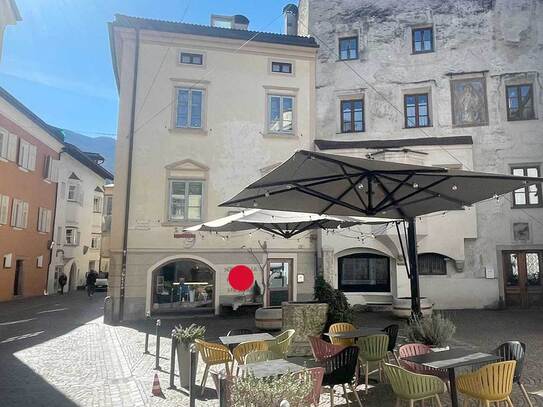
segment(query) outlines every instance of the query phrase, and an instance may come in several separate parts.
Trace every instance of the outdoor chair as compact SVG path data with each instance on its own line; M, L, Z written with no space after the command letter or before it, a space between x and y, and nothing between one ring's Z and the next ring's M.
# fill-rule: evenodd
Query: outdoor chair
M265 351L258 350L256 351L252 351L246 354L244 360L244 364L247 364L267 361L275 359L279 358L278 357L275 352L273 352L269 350Z
M447 370L443 369L438 369L407 361L403 358L425 354L431 352L431 348L426 345L418 343L404 344L398 350L400 366L414 373L436 376L445 382L449 391L449 376Z
M517 341L509 341L500 345L494 352L498 356L502 357L504 361L509 361L513 360L517 362L514 373L513 382L518 384L527 403L531 407L533 406L531 401L522 381L522 373L524 366L526 354L526 346L524 343Z
M398 360L395 353L395 349L397 341L398 333L399 329L399 325L395 324L393 324L384 328L383 331L384 332L388 335L389 339L388 350L389 353L394 359L398 364Z
M353 378L354 378L358 363L359 348L356 346L350 346L345 348L336 354L322 360L320 364L324 369L324 375L322 385L330 387L330 391L331 407L334 407L334 386L338 385L342 385L345 399L348 401L347 391L345 385L348 385L355 396L360 406L363 406L353 384Z
M315 367L308 370L311 376L313 382L313 386L312 391L308 397L307 401L311 406L311 404L317 407L319 406L321 393L322 385L324 374L324 368L320 367Z
M233 352L233 356L238 365L237 367L236 374L240 373L239 372L239 367L244 364L244 360L246 355L251 352L256 351L268 351L268 345L266 341L249 341L247 342L243 342L239 344L234 348Z
M283 332L277 336L272 340L267 341L268 343L268 349L273 352L277 354L280 358L286 358L293 338L295 333L295 329L290 329Z
M308 336L309 341L311 346L311 348L315 361L319 362L324 359L328 357L332 356L336 354L346 347L342 345L335 345L330 343L323 340L319 337L315 336Z
M329 333L339 333L352 331L356 329L355 326L349 323L334 323L329 328ZM335 338L332 336L330 336L331 343L335 345L351 346L355 344L355 339L349 339Z
M232 373L229 364L231 361L233 364L233 358L231 353L227 347L221 344L207 342L196 338L195 343L196 347L200 354L205 364L206 364L201 384L201 394L203 395L210 366L224 364L228 375Z
M420 401L424 407L424 400L430 399L435 400L438 406L441 407L441 402L438 396L445 392L445 385L440 379L434 376L415 373L409 371L399 366L393 365L388 363L384 363L384 368L385 374L396 396L396 407L399 407L402 402L408 402L410 407L414 406L416 401Z
M253 334L253 331L249 329L246 329L243 328L239 329L234 329L230 330L227 334L227 336L244 335Z
M369 378L369 368L371 362L375 362L378 364L379 380L381 383L382 379L382 363L387 358L388 352L388 347L389 339L388 335L385 334L381 335L375 335L358 338L357 344L360 350L359 359L364 368L365 378L365 393L368 394Z
M464 402L466 406L469 399L473 399L488 407L492 403L499 404L499 402L504 401L511 407L513 406L510 396L512 389L514 375L516 364L516 360L489 364L484 366L473 373L468 373L460 375L456 378L456 387L458 392L462 394L467 398Z

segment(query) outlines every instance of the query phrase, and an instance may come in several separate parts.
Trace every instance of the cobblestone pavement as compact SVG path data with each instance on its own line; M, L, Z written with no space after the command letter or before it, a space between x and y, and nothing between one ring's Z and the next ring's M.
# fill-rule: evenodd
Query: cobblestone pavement
M161 351L159 378L165 395L164 399L151 396L155 359L154 355L155 339L153 334L149 342L151 355L143 355L145 330L154 330L150 323L144 321L115 327L102 324L103 293L98 293L90 300L82 292L68 295L47 297L2 303L0 310L0 401L1 407L22 406L188 406L188 397L180 390L168 389L170 344L169 333L174 325L196 322L207 326L207 338L212 341L234 327L253 327L253 317L246 315L233 315L226 317L215 317L208 315L162 320ZM509 310L505 311L455 311L449 313L458 326L453 345L483 350L491 350L502 341L513 338L527 342L529 359L525 372L526 387L531 391L543 390L543 328L541 310ZM364 406L393 406L394 402L389 386L385 384L378 384L366 395L359 389ZM394 321L388 313L358 313L356 324L363 326L382 327ZM209 380L203 397L197 399L196 406L218 406L212 380ZM516 406L527 405L515 388L513 400ZM347 405L337 389L335 404L341 406ZM324 393L320 405L329 406L329 397ZM450 405L447 395L442 395L443 405ZM198 374L198 384L204 367L200 362ZM543 405L533 398L534 405Z

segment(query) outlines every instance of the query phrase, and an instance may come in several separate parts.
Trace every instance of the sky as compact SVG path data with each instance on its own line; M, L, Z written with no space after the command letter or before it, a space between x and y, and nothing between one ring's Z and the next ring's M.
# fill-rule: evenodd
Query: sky
M5 31L3 55L0 64L0 84L45 121L55 126L68 129L94 137L115 135L117 127L118 97L112 67L107 22L113 21L115 13L135 16L186 22L208 25L211 13L226 15L244 14L250 21L249 29L282 33L283 20L281 14L283 6L291 2L287 0L15 0L23 19L14 26L8 26Z

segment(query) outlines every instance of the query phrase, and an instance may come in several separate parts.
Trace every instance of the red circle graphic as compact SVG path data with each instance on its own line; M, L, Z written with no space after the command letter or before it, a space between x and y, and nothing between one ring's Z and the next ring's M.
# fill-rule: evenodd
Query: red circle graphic
M249 267L242 265L235 265L230 271L228 275L228 283L234 290L239 291L244 291L248 289L253 285L254 281L254 276L253 272Z

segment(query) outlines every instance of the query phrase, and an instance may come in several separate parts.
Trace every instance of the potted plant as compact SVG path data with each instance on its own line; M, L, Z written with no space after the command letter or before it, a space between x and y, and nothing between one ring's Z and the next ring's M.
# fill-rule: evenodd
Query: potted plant
M344 322L353 323L354 314L352 306L349 303L344 293L340 290L335 289L320 275L316 277L314 291L315 299L320 303L328 304L327 320L324 328L327 330L329 326L337 322Z
M177 353L180 381L181 387L188 388L190 379L190 368L191 346L196 339L203 339L205 334L206 328L192 323L189 327L176 326L174 329L173 335L177 341ZM196 373L197 363L192 367L194 375Z
M255 281L253 288L253 302L256 303L261 302L262 300L262 293L259 285L257 281Z
M448 343L456 331L456 328L453 322L438 312L434 312L431 316L422 318L411 318L409 322L407 333L407 337L409 341L420 343L430 346L433 351L440 351L449 349Z

